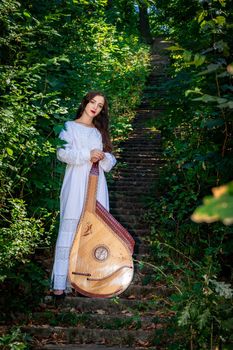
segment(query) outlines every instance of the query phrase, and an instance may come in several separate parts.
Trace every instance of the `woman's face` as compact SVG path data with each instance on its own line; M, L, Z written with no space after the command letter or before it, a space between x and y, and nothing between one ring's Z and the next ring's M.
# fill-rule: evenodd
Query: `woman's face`
M104 105L105 101L104 97L99 95L96 95L88 102L85 108L84 113L85 113L89 116L93 118L97 116L101 111Z

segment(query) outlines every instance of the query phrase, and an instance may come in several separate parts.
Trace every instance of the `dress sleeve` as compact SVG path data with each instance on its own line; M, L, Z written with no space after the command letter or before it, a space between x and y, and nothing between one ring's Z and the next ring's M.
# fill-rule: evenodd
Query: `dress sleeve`
M90 152L88 148L77 149L74 144L72 131L71 128L68 123L65 123L65 127L61 132L59 136L60 139L66 142L61 148L58 148L57 153L57 158L61 161L70 165L80 165L90 160Z
M116 159L111 153L105 152L105 158L103 160L99 161L99 163L102 168L105 172L109 172L116 163Z

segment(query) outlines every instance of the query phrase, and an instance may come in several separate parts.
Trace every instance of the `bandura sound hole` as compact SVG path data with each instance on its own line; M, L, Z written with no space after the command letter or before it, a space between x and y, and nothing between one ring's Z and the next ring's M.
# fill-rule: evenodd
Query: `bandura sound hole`
M101 261L105 261L108 258L109 254L108 248L104 246L97 246L99 247L95 248L94 252L94 256L97 260Z

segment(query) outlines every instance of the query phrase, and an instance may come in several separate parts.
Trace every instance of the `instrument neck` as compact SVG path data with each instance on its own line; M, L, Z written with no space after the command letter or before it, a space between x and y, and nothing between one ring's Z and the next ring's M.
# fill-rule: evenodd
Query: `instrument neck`
M99 168L98 163L93 163L92 167L90 171L88 185L86 200L85 206L85 210L94 213L96 209L96 199L98 183Z

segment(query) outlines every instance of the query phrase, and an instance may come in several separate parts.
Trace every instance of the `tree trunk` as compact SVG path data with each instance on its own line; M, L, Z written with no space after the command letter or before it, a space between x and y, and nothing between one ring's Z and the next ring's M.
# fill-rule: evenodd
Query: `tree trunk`
M149 19L147 8L147 5L144 3L140 3L139 6L139 28L143 39L146 43L151 44L152 42L152 38L150 30Z

